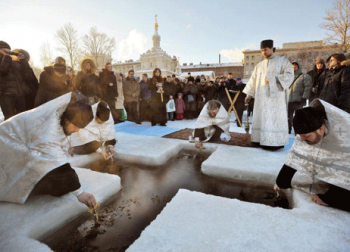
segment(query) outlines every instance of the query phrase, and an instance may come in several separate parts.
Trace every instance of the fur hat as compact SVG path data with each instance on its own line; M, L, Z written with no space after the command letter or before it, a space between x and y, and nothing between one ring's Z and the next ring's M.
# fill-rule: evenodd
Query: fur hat
M85 103L80 101L76 101L69 104L66 109L64 113L67 120L79 128L83 128L87 126L93 119L94 118L91 106Z
M324 122L324 118L315 108L311 107L307 107L300 109L296 110L295 115L293 119L293 125L295 132L295 134L305 134L316 131L316 130L320 128Z
M53 69L58 72L62 74L65 74L66 70L66 61L61 57L57 57L54 62Z
M11 47L9 46L10 45L3 41L0 41L0 49L1 49L5 48L11 50Z
M100 120L104 122L108 120L110 116L110 108L109 110L108 105L105 101L101 101L101 103L100 101L97 107L96 116L96 117L100 119Z
M188 81L190 81L194 82L194 77L190 76L188 79Z
M260 49L261 47L261 49L264 48L268 47L269 48L273 48L273 40L272 40L268 39L270 40L265 40L261 41Z

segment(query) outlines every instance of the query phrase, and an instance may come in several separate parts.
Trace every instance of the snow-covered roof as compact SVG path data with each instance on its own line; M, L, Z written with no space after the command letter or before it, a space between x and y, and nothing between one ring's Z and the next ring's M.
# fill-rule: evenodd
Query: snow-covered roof
M192 74L190 75L192 76L196 76L201 75L208 76L212 78L215 78L215 72L213 71L188 71L188 72L184 72L180 74L180 77L187 77L189 72Z
M242 66L243 68L243 64L240 62L232 62L228 63L204 63L196 65L192 65L180 66L181 69L199 68L207 68L209 67L214 68L225 67L229 67L238 66L236 67Z

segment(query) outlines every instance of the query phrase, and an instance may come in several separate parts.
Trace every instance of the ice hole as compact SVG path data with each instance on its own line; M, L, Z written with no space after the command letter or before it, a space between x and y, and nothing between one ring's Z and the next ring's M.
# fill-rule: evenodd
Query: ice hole
M281 207L290 210L290 205L286 195L281 193L279 200L271 186L252 184L247 184L210 177L201 172L201 164L210 156L210 152L198 152L186 150L182 150L177 156L168 161L165 165L153 167L127 164L98 162L91 165L90 169L117 174L121 177L122 189L114 198L100 207L99 211L99 222L95 223L93 216L87 213L76 219L42 241L55 251L125 251L140 235L143 230L152 222L165 206L176 194L180 188L191 190L222 197L233 198L245 201L264 204L274 207Z

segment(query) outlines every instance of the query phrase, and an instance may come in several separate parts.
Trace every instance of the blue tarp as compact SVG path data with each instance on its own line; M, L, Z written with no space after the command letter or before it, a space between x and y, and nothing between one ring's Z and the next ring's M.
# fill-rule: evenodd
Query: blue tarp
M120 132L138 135L159 136L163 136L180 130L179 128L175 128L164 126L152 126L149 124L146 125L142 124L137 124L133 122L128 121L124 121L126 122L116 124L114 127L116 132Z

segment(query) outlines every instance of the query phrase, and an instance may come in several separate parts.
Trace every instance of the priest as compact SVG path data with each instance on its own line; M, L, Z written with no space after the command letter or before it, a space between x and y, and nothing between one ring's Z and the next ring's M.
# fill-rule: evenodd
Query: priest
M209 100L204 106L199 115L195 125L195 129L190 137L191 142L195 141L195 146L200 149L203 148L203 142L206 142L220 139L221 141L226 142L230 141L231 137L229 131L229 117L228 113L224 107L219 101L215 100Z
M94 114L94 119L84 128L75 133L72 134L71 139L71 147L69 151L71 155L78 154L82 155L85 154L90 154L94 152L98 153L106 160L112 157L114 153L114 146L116 143L116 136L114 126L114 122L110 109L105 101L102 101L98 103L91 106Z
M293 145L289 153L285 164L278 175L274 189L278 190L292 187L292 179L295 173L299 171L308 188L308 192L313 193L311 199L318 204L328 206L334 207L350 211L350 203L349 205L350 194L350 115L344 111L328 103L321 100L315 99L309 107L297 110L293 122L294 128L297 135ZM329 189L318 194L314 194L315 183L319 180L325 182L329 185Z
M85 204L89 207L95 207L96 203L94 196L82 190L78 177L74 169L70 165L68 161L68 150L70 146L70 142L68 136L89 124L93 118L91 106L81 102L72 100L72 94L68 93L44 104L35 109L20 114L0 124L0 201L24 204L31 193L36 194L47 194L58 197L71 192L75 195L80 202Z
M249 81L243 91L247 96L244 103L248 103L254 97L254 111L252 125L251 140L253 145L260 146L266 149L273 150L283 148L288 142L288 118L287 114L288 102L288 92L289 88L292 83L294 76L292 65L286 57L282 56L278 56L274 54L275 50L273 46L273 40L265 40L261 42L261 52L264 60L257 64L251 76Z

